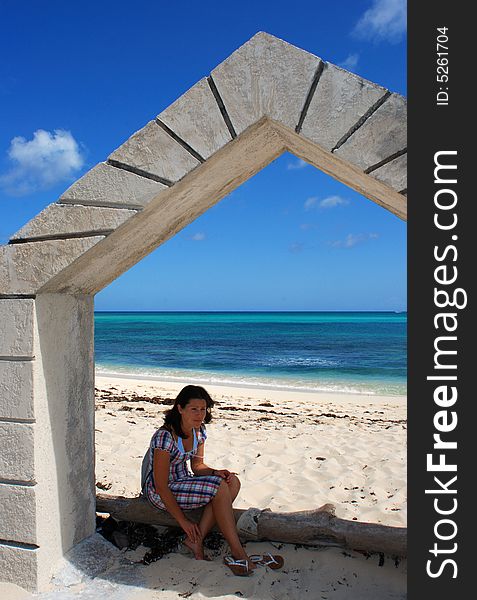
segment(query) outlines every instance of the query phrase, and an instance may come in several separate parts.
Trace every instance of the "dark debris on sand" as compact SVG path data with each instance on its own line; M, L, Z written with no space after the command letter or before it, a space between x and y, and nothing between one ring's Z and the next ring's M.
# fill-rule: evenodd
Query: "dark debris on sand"
M96 401L109 402L143 402L161 405L174 405L174 398L166 398L159 396L143 396L133 392L132 394L128 395L114 393L109 390L106 390L95 388ZM128 408L124 408L121 410L128 410Z
M112 516L107 517L97 516L97 524L96 531L102 535L110 542L120 549L135 550L141 545L150 549L140 562L147 565L160 559L167 554L177 551L180 543L184 536L183 532L180 528L171 527L162 532L150 525L126 521L117 521ZM214 557L220 556L224 541L223 537L217 532L210 532L204 540L204 547L210 551Z
M363 424L385 429L400 426L405 429L407 423L406 419L388 419L380 417L374 418L371 411L367 410L362 414L348 414L339 412L315 412L299 413L288 409L274 410L275 405L268 401L261 402L256 406L245 405L240 407L234 403L228 406L216 400L215 405L219 418L222 411L227 415L227 419L241 419L240 413L243 412L251 414L262 413L263 417L256 416L256 420L263 423L266 428L267 422L279 418L280 424L296 427L294 421L298 418L304 422L320 424L326 424L328 419L341 419L349 421L350 425L357 426ZM118 409L121 411L144 410L144 408L132 407L127 404L141 402L158 405L169 406L174 405L174 398L156 396L140 395L135 392L129 393L112 387L108 390L95 388L96 398L96 410L100 408L106 408L107 403L125 403ZM375 415L384 415L384 411L373 411ZM112 416L118 415L107 412Z

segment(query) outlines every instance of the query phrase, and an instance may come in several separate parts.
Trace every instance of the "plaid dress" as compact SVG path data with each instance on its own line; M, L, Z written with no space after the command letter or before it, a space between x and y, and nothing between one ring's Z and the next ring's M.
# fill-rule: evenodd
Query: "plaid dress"
M179 444L175 442L171 433L165 429L158 429L152 437L150 445L150 464L153 464L154 449L158 448L170 452L169 487L180 507L185 510L197 508L208 504L216 494L222 480L220 476L214 475L196 476L189 470L188 462L194 454L198 445L203 444L207 436L204 424L194 436L193 449L185 453L180 439ZM167 510L160 496L156 491L152 471L146 480L145 489L145 496L153 506L162 510Z

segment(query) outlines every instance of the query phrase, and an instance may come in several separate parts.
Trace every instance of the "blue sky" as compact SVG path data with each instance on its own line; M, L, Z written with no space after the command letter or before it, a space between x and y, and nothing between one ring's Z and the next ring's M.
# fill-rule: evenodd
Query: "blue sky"
M85 1L78 3L50 0L45 2L0 0L0 47L4 60L0 65L0 243L4 243L19 228L62 193L76 179L99 162L259 30L266 31L394 91L406 95L406 54L405 3L401 0L356 0L300 2L296 7L287 2L221 2ZM97 295L96 310L404 310L406 306L406 224L367 199L292 156L285 154Z

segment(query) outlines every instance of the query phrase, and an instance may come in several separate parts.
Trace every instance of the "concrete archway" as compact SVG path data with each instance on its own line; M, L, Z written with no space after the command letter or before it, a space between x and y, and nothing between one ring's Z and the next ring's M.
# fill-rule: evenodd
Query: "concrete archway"
M8 245L0 247L0 571L5 579L29 589L41 589L48 582L54 562L78 542L95 531L93 295L285 151L289 151L346 184L404 220L406 216L406 99L261 31L216 68L111 154L107 161L94 167L12 237Z

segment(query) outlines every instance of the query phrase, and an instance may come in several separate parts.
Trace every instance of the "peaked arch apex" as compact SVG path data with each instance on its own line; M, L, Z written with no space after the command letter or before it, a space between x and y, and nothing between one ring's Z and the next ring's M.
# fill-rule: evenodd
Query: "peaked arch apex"
M201 213L284 151L288 150L358 191L401 218L406 219L407 198L399 192L407 190L406 169L406 100L402 97L331 64L266 32L258 32L202 79L112 153L107 162L99 164L72 185L61 197L20 230L12 239L13 245L23 249L0 249L0 294L35 293L41 291L67 291L71 293L94 293ZM90 273L82 253L93 259L102 247L116 251L141 221L140 209L155 220L157 214L163 214L163 223L139 244L137 249L114 266L103 265L102 274ZM32 270L18 273L23 259L33 266ZM89 272L92 278L86 280L71 266L78 264L80 273ZM220 174L220 160L229 172ZM45 267L48 261L56 263L50 268ZM59 247L64 253L59 261ZM204 199L204 189L210 196Z

